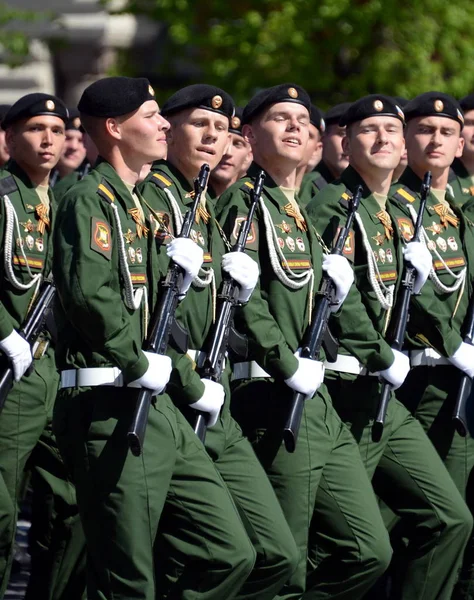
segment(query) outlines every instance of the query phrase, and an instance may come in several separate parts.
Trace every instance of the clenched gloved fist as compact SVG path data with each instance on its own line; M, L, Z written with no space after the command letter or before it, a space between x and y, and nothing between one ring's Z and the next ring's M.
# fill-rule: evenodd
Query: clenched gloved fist
M207 426L209 428L214 426L218 420L219 414L225 398L225 392L222 385L209 379L202 378L201 380L205 387L203 395L198 401L189 406L192 408L209 414Z
M248 301L257 284L259 276L259 268L257 263L249 256L243 252L230 252L222 256L222 269L228 273L240 286L240 292L238 298L239 302L244 303Z
M456 351L449 359L452 364L462 371L472 379L474 376L474 346L463 341L460 346Z
M168 257L182 267L185 273L180 290L180 294L184 296L188 290L192 282L198 274L203 262L204 256L203 249L189 238L176 238L168 245L166 250Z
M13 330L11 334L2 340L0 342L0 348L12 362L15 382L18 382L28 369L30 366L33 360L30 344L20 335L14 330Z
M410 364L408 356L395 349L391 349L394 355L394 360L391 366L384 370L380 371L380 375L387 381L394 390L399 388L403 383L410 370Z
M348 260L343 256L335 254L324 255L322 264L322 268L333 281L336 288L336 302L331 308L331 312L336 312L347 296L354 280L354 272Z
M152 395L157 395L163 391L169 381L172 369L172 364L171 360L168 356L156 354L156 353L144 351L144 353L148 360L149 365L147 371L138 379L130 383L132 383L148 389L152 391Z
M290 378L285 380L285 383L292 389L303 394L308 398L311 398L322 383L324 379L324 364L320 361L313 360L308 358L303 358L300 356L301 350L299 349L294 354L298 360L298 366L297 370Z
M407 244L403 249L404 260L410 262L417 272L413 292L415 294L419 294L428 277L432 266L432 256L426 245L420 242L413 241Z

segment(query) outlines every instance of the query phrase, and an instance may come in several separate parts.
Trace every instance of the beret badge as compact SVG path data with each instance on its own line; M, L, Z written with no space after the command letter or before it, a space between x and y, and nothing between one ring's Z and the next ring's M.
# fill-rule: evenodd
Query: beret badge
M222 106L223 100L221 96L220 95L216 95L212 98L211 103L212 108L217 109L218 109Z
M80 119L81 118L77 117L73 120L73 126L78 129L80 127L81 123Z
M231 120L231 127L234 129L238 129L240 126L241 122L239 118L240 117L234 116Z
M440 100L438 99L434 101L434 108L436 112L441 112L444 108L444 103Z
M295 99L298 98L298 93L296 89L292 87L291 86L288 90L288 94L291 98Z
M377 99L373 102L373 106L374 108L377 112L381 112L383 110L384 106L382 101Z
M55 104L52 100L48 100L45 102L45 106L47 110L53 111L55 108Z

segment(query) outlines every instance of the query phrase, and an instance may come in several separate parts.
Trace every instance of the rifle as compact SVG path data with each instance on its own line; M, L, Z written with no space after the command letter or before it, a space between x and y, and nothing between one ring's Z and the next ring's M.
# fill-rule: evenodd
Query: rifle
M216 382L220 381L231 334L231 326L235 310L238 305L239 285L229 274L225 274L221 292L218 297L220 301L217 311L216 321L207 338L205 357L202 365L198 365L197 371L201 378L206 378ZM232 252L244 252L255 210L260 199L266 174L263 170L256 177L252 194L250 208L246 220L241 223L236 244L232 247ZM207 426L207 421L205 413L196 410L197 414L194 425L194 432L204 444Z
M413 293L413 288L416 276L416 270L410 263L405 262L401 285L397 300L395 311L396 318L391 321L391 325L387 337L392 348L401 351L403 347L404 341L409 315L410 298ZM387 381L382 380L382 387L379 400L376 417L372 428L372 440L376 442L380 441L383 431L388 404L390 399L391 387ZM422 221L431 184L431 171L425 173L420 193L421 199L414 232L413 241L420 241L422 234Z
M52 279L46 278L43 282L38 296L18 333L29 343L32 348L34 354L34 347L43 329L47 311L53 303L56 293L56 289ZM0 373L0 411L2 410L7 397L13 386L14 379L12 366L9 363Z
M183 277L183 269L173 261L168 270L165 280L162 285L164 289L162 296L154 311L145 350L163 355L166 353L173 325L175 312L179 301L179 290ZM143 448L145 434L149 411L153 396L152 391L146 388L141 388L138 394L137 403L132 422L127 437L130 450L134 456L140 456ZM201 197L207 185L210 169L209 164L203 164L197 177L194 181L194 191L195 195L193 204L185 216L179 238L189 238Z
M321 350L325 336L335 293L335 284L329 276L323 275L321 287L317 294L311 324L306 331L301 348L301 356L313 360L319 360ZM291 453L295 451L299 431L304 407L305 395L299 392L294 392L288 415L283 431L283 440L287 451ZM345 243L351 229L354 217L359 205L362 193L362 187L359 184L351 200L345 225L341 228L335 245L332 250L332 254L342 255Z
M455 406L453 410L452 419L454 426L460 436L465 437L469 431L468 422L469 418L468 414L468 410L471 406L470 398L472 391L472 385L473 381L467 374L462 373L456 400ZM474 346L474 298L471 298L469 309L465 325L465 335L463 341Z

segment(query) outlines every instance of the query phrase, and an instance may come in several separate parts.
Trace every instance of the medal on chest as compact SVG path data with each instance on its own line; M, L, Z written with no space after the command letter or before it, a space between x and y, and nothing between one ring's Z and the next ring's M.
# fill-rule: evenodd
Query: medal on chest
M383 226L384 230L384 235L387 240L391 240L393 236L393 228L391 219L389 213L383 209L375 215Z
M149 230L145 225L142 220L139 208L134 208L128 209L128 212L131 216L135 223L136 227L136 234L140 239L148 234Z
M442 203L440 203L432 207L428 207L433 211L439 216L440 220L440 225L446 229L451 225L458 229L459 224L459 220L454 214L452 210L449 206Z

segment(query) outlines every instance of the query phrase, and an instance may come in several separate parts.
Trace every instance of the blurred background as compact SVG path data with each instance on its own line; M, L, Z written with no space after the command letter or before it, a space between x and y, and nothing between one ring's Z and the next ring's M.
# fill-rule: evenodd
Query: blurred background
M322 108L375 92L410 97L433 88L461 97L474 90L474 3L469 0L340 0L242 0L235 2L220 0L45 0L10 0L0 4L0 103L11 103L24 94L35 91L55 93L71 105L76 103L85 86L101 76L122 74L148 77L155 88L160 102L179 87L198 81L217 84L229 91L241 105L259 88L283 82L295 82L307 88L314 102Z

